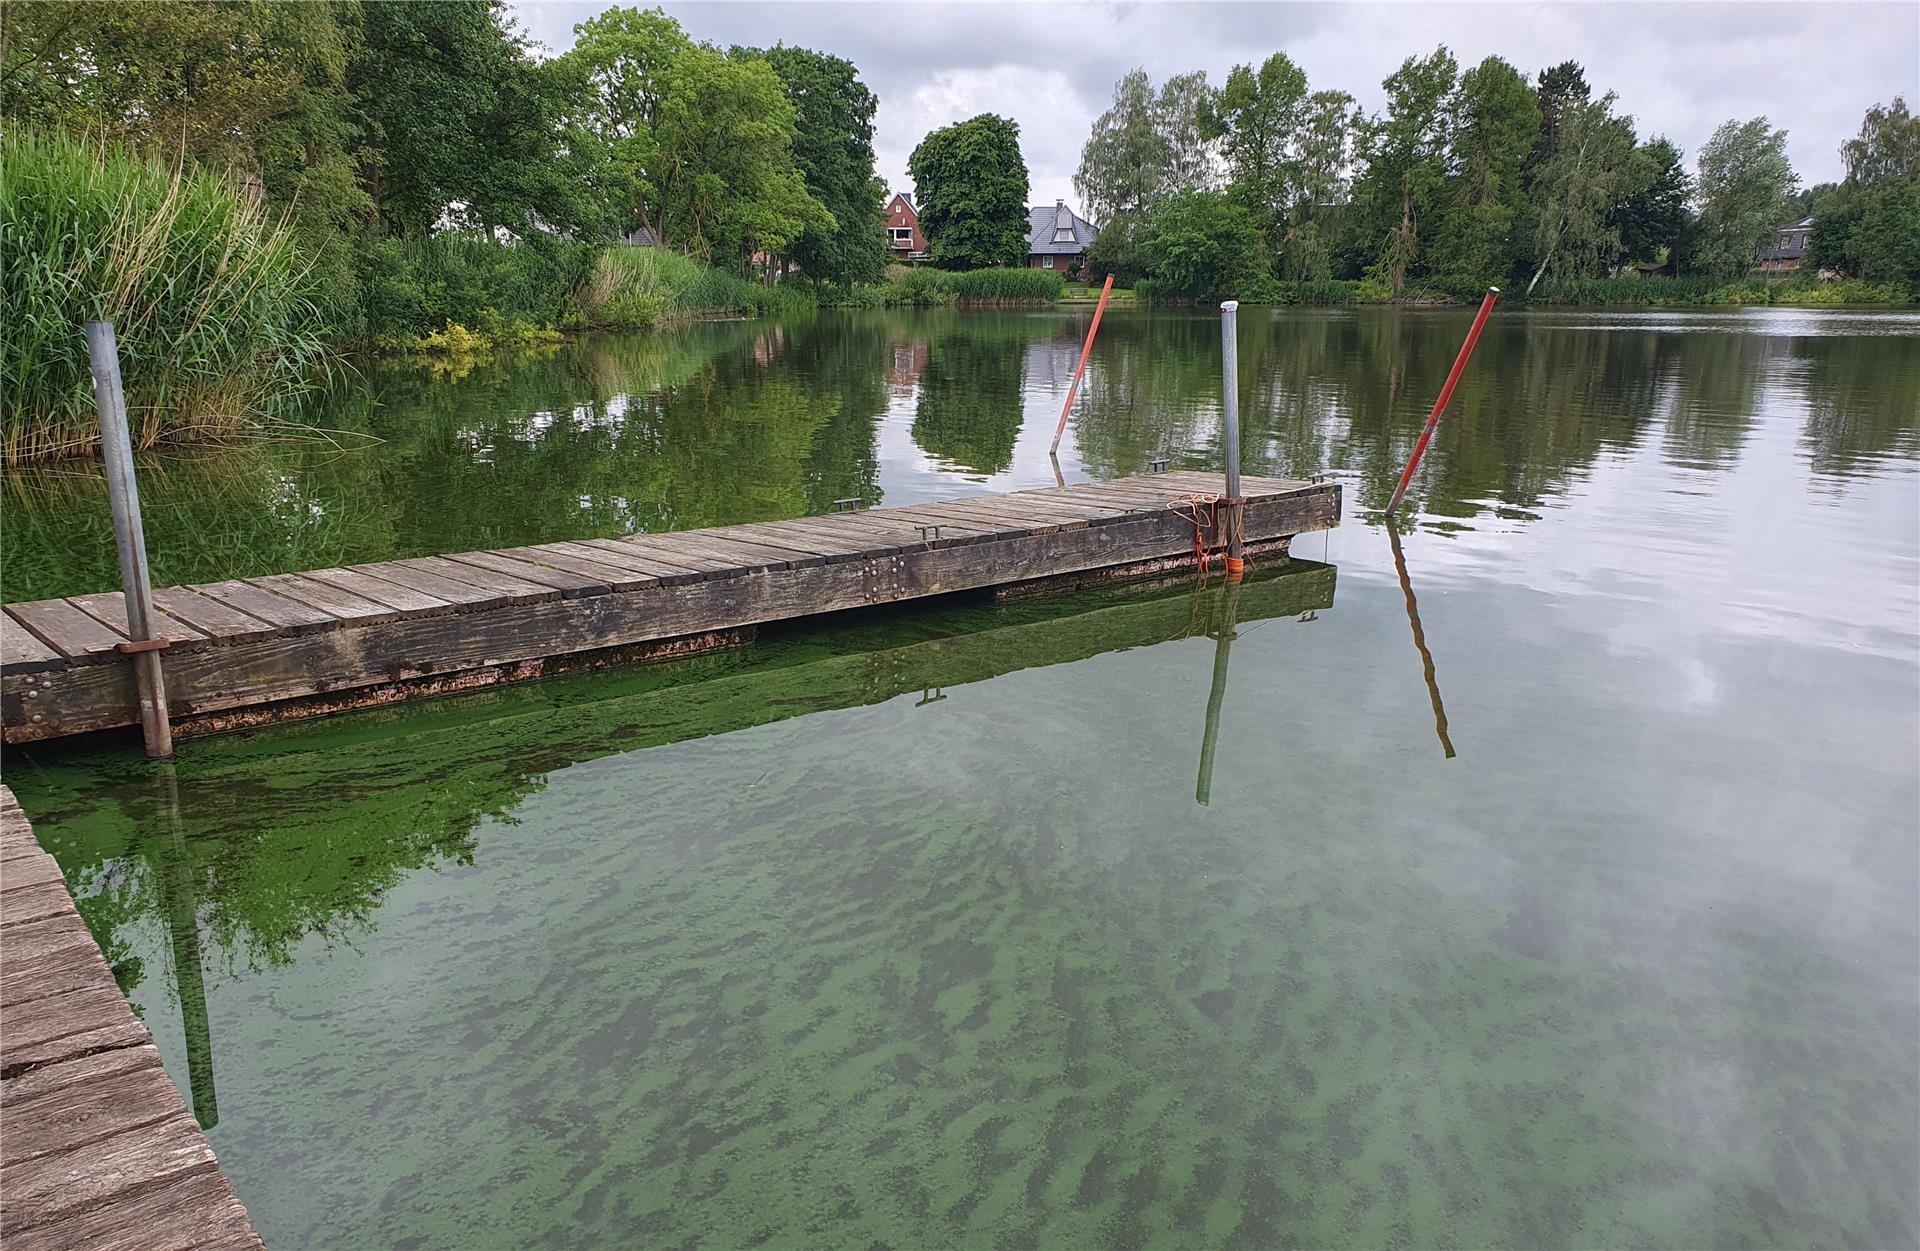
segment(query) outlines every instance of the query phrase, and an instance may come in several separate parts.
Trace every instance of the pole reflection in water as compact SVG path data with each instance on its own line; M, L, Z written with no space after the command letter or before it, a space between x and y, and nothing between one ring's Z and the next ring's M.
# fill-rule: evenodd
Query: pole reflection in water
M1437 682L1434 662L1426 642L1414 592L1411 586L1397 525L1389 515L1386 524L1395 565L1403 595L1415 645L1422 661L1425 681L1428 688L1434 713L1436 733L1443 747L1446 758L1455 758L1456 752L1450 740L1447 718Z
M169 828L170 852L159 874L167 907L177 1000L179 1004L187 1056L191 1100L195 1118L203 1129L213 1128L219 1120L198 921L198 904L190 858L186 851L174 765L161 764L161 809Z
M1226 691L1228 669L1232 643L1236 637L1237 614L1243 583L1238 579L1229 579L1220 594L1220 611L1212 636L1217 641L1196 786L1196 801L1202 805L1209 805L1220 717Z

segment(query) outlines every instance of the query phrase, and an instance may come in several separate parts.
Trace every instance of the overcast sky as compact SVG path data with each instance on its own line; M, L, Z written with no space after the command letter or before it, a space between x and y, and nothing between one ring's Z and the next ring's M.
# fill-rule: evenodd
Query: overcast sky
M1110 103L1113 83L1132 67L1144 67L1157 84L1172 74L1201 68L1217 86L1231 66L1284 50L1306 71L1311 89L1344 88L1371 112L1384 104L1381 82L1405 58L1447 43L1463 67L1498 53L1527 74L1569 58L1582 63L1596 94L1612 89L1643 135L1664 132L1693 157L1720 122L1763 115L1789 132L1789 153L1804 185L1840 178L1838 145L1857 131L1865 109L1900 94L1920 108L1920 3L1566 4L1145 3L1140 4L788 2L664 3L693 37L720 45L786 42L848 57L879 99L876 141L879 174L893 187L910 191L906 157L928 130L986 111L1010 115L1019 123L1034 203L1075 198L1071 180L1092 122ZM589 0L521 0L515 6L528 33L557 53L571 46L573 24L609 6Z

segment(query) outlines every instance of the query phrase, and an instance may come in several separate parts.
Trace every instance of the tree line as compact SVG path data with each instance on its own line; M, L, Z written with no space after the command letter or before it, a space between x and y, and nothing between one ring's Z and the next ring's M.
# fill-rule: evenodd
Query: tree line
M1233 68L1217 89L1199 72L1175 75L1157 87L1141 69L1123 76L1083 147L1075 188L1102 231L1088 258L1090 269L1199 298L1258 296L1268 284L1357 279L1382 296L1466 295L1493 284L1533 292L1542 284L1642 271L1730 278L1744 275L1784 221L1814 216L1811 265L1879 282L1920 284L1920 126L1902 99L1868 112L1859 136L1845 144L1846 182L1801 190L1785 151L1786 134L1762 117L1720 125L1688 169L1682 151L1664 135L1641 135L1613 92L1595 93L1580 65L1569 60L1528 77L1497 55L1463 71L1444 45L1426 57L1409 57L1385 80L1386 106L1369 114L1341 89L1312 90L1305 72L1284 53Z
M643 232L656 243L742 273L755 253L785 257L810 277L847 284L879 280L887 260L872 145L875 98L846 59L799 47L723 48L695 40L662 11L614 7L577 26L575 47L555 58L540 55L499 0L444 0L438 3L176 4L140 0L113 4L0 4L0 116L9 126L53 130L223 172L288 220L313 265L318 301L333 320L353 318L396 262L390 246L457 229L557 250Z

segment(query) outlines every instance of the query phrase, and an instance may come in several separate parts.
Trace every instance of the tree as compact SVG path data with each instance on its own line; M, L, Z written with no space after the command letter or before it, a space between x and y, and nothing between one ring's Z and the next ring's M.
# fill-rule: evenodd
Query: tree
M1163 189L1166 194L1213 187L1216 183L1216 156L1213 145L1205 138L1201 123L1201 109L1212 93L1204 71L1192 71L1172 76L1162 86L1155 100L1154 121L1156 133L1166 145L1168 160Z
M1641 168L1634 180L1639 186L1615 208L1613 224L1620 237L1620 256L1624 261L1654 262L1663 250L1673 252L1686 230L1693 183L1685 168L1680 150L1662 135L1637 147L1634 158Z
M1903 97L1896 97L1891 106L1876 105L1866 113L1859 135L1841 145L1847 173L1844 181L1819 201L1813 210L1814 226L1807 262L1872 280L1897 282L1920 289L1920 117L1912 116Z
M1721 125L1699 153L1697 183L1700 202L1700 236L1694 262L1706 272L1723 276L1741 275L1752 267L1757 250L1768 242L1787 209L1786 203L1798 182L1785 153L1787 131L1770 129L1765 116L1740 123L1731 120Z
M1083 205L1095 222L1108 223L1118 218L1143 216L1158 203L1168 184L1172 157L1170 146L1157 125L1156 101L1148 74L1137 68L1116 82L1112 104L1096 121L1083 149L1074 185Z
M1168 293L1207 301L1231 297L1240 285L1264 274L1267 269L1261 230L1246 206L1224 193L1196 190L1171 196L1145 225L1143 240L1145 251L1152 259L1150 277Z
M1531 293L1547 271L1578 277L1597 274L1618 257L1621 249L1620 229L1613 216L1614 208L1641 190L1640 180L1651 172L1636 160L1632 119L1613 115L1614 95L1609 93L1598 101L1581 98L1567 100L1559 111L1554 151L1535 172L1534 192L1538 208L1536 268L1526 290Z
M915 182L922 229L927 235L933 262L943 268L962 270L1025 264L1027 253L1028 221L1028 173L1020 151L1018 123L995 114L985 114L930 132L909 156L908 171Z
M704 257L731 255L742 261L755 250L779 253L808 231L831 231L835 221L809 192L791 153L797 113L777 72L764 60L730 57L685 35L678 23L660 11L612 8L576 26L576 44L566 57L591 85L586 115L618 169L630 223L648 231L657 243Z
M1520 72L1502 59L1491 56L1461 76L1452 107L1453 127L1449 142L1453 176L1450 201L1436 247L1437 260L1432 267L1457 285L1478 287L1505 280L1517 260L1517 229L1525 201L1522 167L1538 141L1541 115L1536 95Z
M1270 56L1257 71L1250 65L1235 65L1222 88L1206 100L1200 112L1201 135L1217 142L1228 172L1230 194L1251 213L1271 243L1279 243L1300 180L1296 153L1307 100L1307 80L1304 72L1282 52Z
M1445 180L1450 116L1448 106L1454 87L1457 65L1450 51L1443 46L1422 61L1410 57L1383 83L1389 95L1387 112L1368 123L1364 154L1368 168L1356 188L1356 198L1364 200L1365 227L1380 249L1374 266L1397 297L1403 291L1409 270L1420 254L1419 233L1436 207Z
M789 253L809 277L847 285L881 280L887 260L884 232L884 186L875 181L873 139L877 101L849 60L806 49L778 45L766 51L735 49L734 56L764 59L779 76L797 116L792 155L810 193L834 219L830 228L805 230L790 244Z
M1097 280L1111 274L1120 287L1130 287L1139 279L1150 274L1152 258L1145 245L1146 219L1134 216L1113 218L1103 226L1087 250L1085 261L1089 278Z
M1355 138L1362 122L1353 97L1342 91L1326 90L1312 94L1307 101L1296 146L1296 183L1285 236L1276 262L1294 280L1330 278L1337 220L1347 198Z

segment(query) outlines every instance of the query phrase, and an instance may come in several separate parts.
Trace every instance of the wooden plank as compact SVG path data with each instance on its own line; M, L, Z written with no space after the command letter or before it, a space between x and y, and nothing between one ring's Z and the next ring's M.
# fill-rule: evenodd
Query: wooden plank
M70 603L116 632L131 638L123 593L115 591L68 597ZM207 639L206 633L163 613L156 614L152 624L154 637L164 638L176 645L202 643Z
M561 542L542 546L563 554L596 562L622 572L630 579L627 589L637 586L656 585L661 581L657 563L651 562L636 550L615 545L607 549L590 546L583 542Z
M1 894L5 906L0 906L0 928L26 923L60 915L69 908L67 891L61 881L44 881ZM0 1023L0 1037L4 1036L4 1023Z
M56 862L49 855L44 861L29 857L8 860L0 864L0 904L4 904L4 897L12 892L36 886L46 882L62 882L63 878Z
M216 1172L216 1160L190 1115L183 1111L85 1146L25 1162L7 1169L7 1202L0 1210L0 1234L10 1249L22 1233L86 1210L135 1189L186 1175Z
M639 539L644 536L632 536L627 538L578 540L577 544L595 551L603 552L659 579L663 585L676 585L705 579L707 572L686 562L665 559L651 551Z
M302 577L323 582L364 599L409 613L422 612L453 611L458 603L430 594L426 590L391 582L353 568L332 568L304 572Z
M8 949L5 960L0 960L0 1009L10 1012L25 1002L97 985L104 975L110 982L111 976L97 947L88 935L65 938L62 946L41 949L31 954L11 950L13 934L48 923L41 921L7 929Z
M59 654L9 615L0 612L0 666L17 671L35 671L56 667L63 662Z
M257 637L274 633L280 628L222 602L211 599L187 588L165 588L154 591L154 602L162 612L199 630L211 638L222 641Z
M594 587L609 590L628 590L657 583L657 579L621 566L593 551L577 552L562 544L545 544L504 550L495 554L536 564L543 568L555 568L589 579L590 585L579 588L585 593L594 593Z
M224 1177L215 1171L198 1171L122 1193L96 1205L62 1214L57 1222L11 1233L7 1243L8 1251L70 1251L80 1247L92 1251L263 1251L261 1242Z
M127 640L124 632L113 630L66 600L55 599L7 605L6 612L52 650L69 659L83 659L114 654L117 644Z
M342 621L358 625L370 625L395 619L404 614L391 606L304 574L277 574L246 579L249 583L277 595L324 612Z
M188 589L292 633L306 632L340 625L339 619L323 610L286 598L243 580L238 579L205 584L197 584Z
M119 1046L129 1046L148 1041L146 1028L129 1012L124 996L110 980L105 984L97 983L62 994L27 1001L10 1009L0 1023L0 1061L8 1071Z
M671 533L630 535L609 541L620 545L631 556L636 555L696 575L691 581L704 581L719 576L727 576L739 568L738 562L703 553L681 543Z
M556 589L471 566L457 564L440 557L422 557L392 562L376 562L352 566L354 571L402 586L410 586L464 608L480 606L540 602L557 598L560 593Z
M137 1045L72 1059L32 1070L26 1076L4 1083L6 1133L0 1136L0 1163L10 1172L23 1163L80 1147L173 1116L178 1093L152 1045Z
M537 563L494 552L468 552L453 554L445 558L451 562L502 574L520 581L543 585L558 591L565 597L611 592L611 584L602 577L582 574L543 563Z
M724 561L730 560L743 572L809 567L826 563L820 554L741 535L731 536L722 531L702 531L676 532L672 540L685 548Z
M756 523L752 530L742 527L742 532L777 544L784 543L822 556L830 563L889 556L902 550L903 541L880 533L873 527L850 523L846 519L856 514L844 513L792 519L771 523Z

